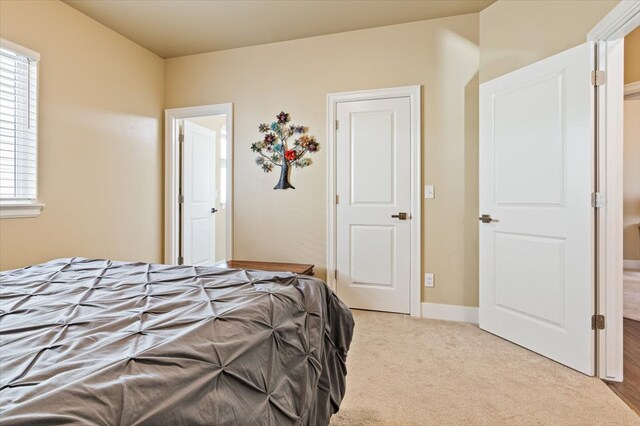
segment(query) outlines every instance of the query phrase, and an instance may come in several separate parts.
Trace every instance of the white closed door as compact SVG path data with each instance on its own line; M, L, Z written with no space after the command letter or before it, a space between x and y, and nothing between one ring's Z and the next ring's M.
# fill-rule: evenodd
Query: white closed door
M590 44L584 44L483 84L480 88L480 214L489 216L480 222L480 328L589 375L594 374L594 332L591 325L594 303L594 212L591 202L594 180L594 143L592 137L592 87L590 79Z
M349 307L401 313L410 313L410 220L421 220L410 216L411 197L410 99L406 97L387 99L337 103L337 117L339 125L337 132L337 233L336 237L337 294Z
M215 263L215 223L216 187L215 164L215 149L216 135L215 131L185 120L183 124L182 171L182 178L183 186L182 191L184 199L182 211L182 235L183 263L189 265L211 265Z

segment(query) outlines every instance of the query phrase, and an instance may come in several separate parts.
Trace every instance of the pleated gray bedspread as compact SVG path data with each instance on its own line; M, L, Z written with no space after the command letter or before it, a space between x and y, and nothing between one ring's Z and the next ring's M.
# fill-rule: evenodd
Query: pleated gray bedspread
M0 342L1 346L0 423L6 425L64 424L99 425L326 425L339 407L345 392L346 360L354 326L350 310L318 279L294 274L124 262L77 258L57 260L0 274Z

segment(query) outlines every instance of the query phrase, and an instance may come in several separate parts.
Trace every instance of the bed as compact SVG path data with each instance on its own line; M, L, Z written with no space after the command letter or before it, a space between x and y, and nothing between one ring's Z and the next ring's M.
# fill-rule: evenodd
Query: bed
M122 262L98 259L70 258L0 273L0 418L5 425L57 424L132 425L326 425L339 407L345 392L346 360L354 325L350 310L317 278L286 273Z

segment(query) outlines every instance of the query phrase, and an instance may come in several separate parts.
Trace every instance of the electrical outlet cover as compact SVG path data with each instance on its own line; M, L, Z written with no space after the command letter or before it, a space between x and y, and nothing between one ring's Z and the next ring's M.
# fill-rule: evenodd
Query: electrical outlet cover
M425 287L433 288L434 286L434 274L430 273L426 273L425 276Z

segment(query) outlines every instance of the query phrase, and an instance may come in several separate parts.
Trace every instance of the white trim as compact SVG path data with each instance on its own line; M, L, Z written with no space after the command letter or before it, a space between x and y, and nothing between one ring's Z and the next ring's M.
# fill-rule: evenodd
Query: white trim
M629 269L640 270L640 260L625 260L624 259L623 264L624 269Z
M458 305L453 305L430 303L423 302L421 305L421 314L422 318L471 323L478 324L479 308L477 307L470 307Z
M214 115L226 115L227 165L226 235L226 254L228 259L233 259L233 127L233 103L220 104L170 109L165 110L165 224L164 263L169 264L177 264L178 256L178 189L179 181L178 177L179 169L178 127L176 124L178 120L189 118Z
M8 49L16 53L26 56L30 59L36 61L40 61L40 54L32 50L10 41L0 37L0 46L4 48Z
M0 202L0 219L17 218L30 218L39 216L44 206L42 203L28 202Z
M605 329L597 332L597 376L606 380L623 381L623 299L622 210L623 206L622 191L623 180L622 175L623 101L624 97L623 82L623 61L624 37L640 25L640 0L620 1L612 10L587 36L587 40L595 42L598 56L598 69L605 72L605 84L597 87L598 99L594 109L596 113L598 130L596 148L598 154L597 181L598 191L605 193L606 205L596 212L598 234L597 255L597 292L596 313L604 315L606 319Z
M622 110L623 104L623 38L615 41L598 41L599 69L605 71L606 81L604 85L598 86L597 114L598 130L596 149L598 153L598 162L597 173L598 191L605 194L606 201L604 207L597 210L596 216L598 233L597 260L596 313L606 316L606 329L597 331L597 376L606 380L623 381L623 302L622 275L623 271L622 258L623 226L622 207L623 203L622 184L622 174L616 172L622 170L623 156L622 144L623 118Z
M599 41L620 39L624 37L640 25L640 0L622 0L587 34L587 41Z
M629 83L624 86L624 98L625 100L634 99L640 99L640 81L637 82Z
M336 133L335 126L337 103L342 102L405 97L409 97L411 105L411 197L411 267L410 314L418 318L421 314L421 278L422 244L421 181L422 174L421 101L421 86L407 86L403 87L349 92L333 93L327 95L327 133L328 139L327 210L327 284L336 291L335 271L336 265L336 206L335 202L336 188Z

